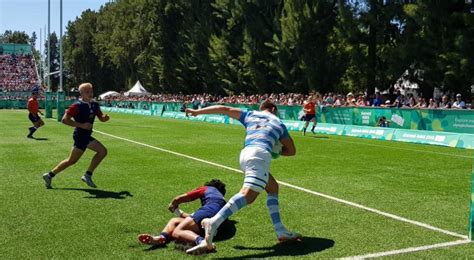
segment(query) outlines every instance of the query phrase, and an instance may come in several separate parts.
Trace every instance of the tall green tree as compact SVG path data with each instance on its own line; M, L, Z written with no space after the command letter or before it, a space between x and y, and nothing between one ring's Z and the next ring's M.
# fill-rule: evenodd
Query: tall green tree
M15 31L7 30L2 34L4 35L0 35L0 43L4 43L21 44L29 44L30 40L30 38L28 34L26 32L22 31Z

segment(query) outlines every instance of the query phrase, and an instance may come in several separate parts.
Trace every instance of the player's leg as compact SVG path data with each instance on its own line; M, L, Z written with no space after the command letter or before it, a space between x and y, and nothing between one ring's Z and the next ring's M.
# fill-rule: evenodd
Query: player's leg
M200 254L215 250L215 246L211 243L209 247L207 243L203 237L199 235L201 232L200 226L201 226L203 220L214 216L219 211L220 207L207 206L203 206L198 210L190 217L186 218L186 220L178 226L172 236L177 240L192 242L195 243L193 247L186 250L186 253L191 254Z
M316 127L317 124L316 115L312 118L311 122L312 120L313 125L311 131L314 135L315 133L315 131L314 131Z
M240 159L241 167L245 174L244 183L240 192L234 195L220 211L213 217L209 219L205 219L202 221L202 225L205 230L206 240L208 247L212 246L212 240L218 228L222 223L226 219L247 205L252 203L265 188L267 184L271 159L271 154L264 150L259 148L246 148L242 150Z
M199 244L203 239L203 238L198 235L200 233L200 229L198 225L194 220L192 217L188 217L181 221L172 234L172 236L175 240L179 240L180 241ZM200 237L200 241L196 242L196 241Z
M138 236L138 240L142 243L144 244L155 245L162 245L166 244L171 241L172 237L172 235L175 229L184 219L182 218L173 218L171 219L170 219L165 227L162 231L159 236L155 236L148 234L142 234Z
M84 150L82 150L76 147L73 147L69 156L58 164L55 168L48 173L44 174L43 177L44 180L47 188L52 188L51 184L53 177L72 165L73 165L80 159L84 152Z
M41 127L45 124L43 120L40 118L39 117L38 124L38 128Z
M88 186L93 187L95 188L96 186L92 180L92 176L94 171L101 162L106 156L107 154L107 150L103 144L102 144L97 140L96 140L92 137L90 137L90 141L88 145L87 144L87 148L92 150L96 152L92 159L88 169L87 170L84 176L80 177Z
M306 116L304 117L305 123L303 129L303 135L307 134L306 133L307 128L309 124L309 120L307 120L308 115L304 115Z
M279 186L274 177L270 174L269 178L268 183L265 189L267 193L267 207L269 211L273 226L277 235L278 240L282 241L291 240L296 240L301 238L300 234L288 231L285 226L281 222L280 212L279 205L279 200L278 196L279 192Z
M33 123L33 126L29 128L29 134L26 136L29 138L33 138L33 135L40 126L40 124L39 120L42 120L38 117L36 117L30 113L29 116L30 121Z

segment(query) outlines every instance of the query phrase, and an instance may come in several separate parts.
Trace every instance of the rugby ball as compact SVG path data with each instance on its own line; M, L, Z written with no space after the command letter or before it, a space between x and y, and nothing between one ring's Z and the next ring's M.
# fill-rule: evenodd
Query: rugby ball
M273 148L271 154L273 159L278 159L276 158L280 157L282 150L283 146L280 141L277 140L273 146Z

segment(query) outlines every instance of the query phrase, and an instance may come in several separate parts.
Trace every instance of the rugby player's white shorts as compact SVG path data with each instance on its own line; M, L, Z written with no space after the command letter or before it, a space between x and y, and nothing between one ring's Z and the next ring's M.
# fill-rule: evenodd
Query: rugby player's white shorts
M268 182L269 177L270 165L272 158L271 153L264 149L259 147L249 146L244 148L241 152L240 157L240 167L245 175L243 187L247 187L256 192L261 193L265 188Z

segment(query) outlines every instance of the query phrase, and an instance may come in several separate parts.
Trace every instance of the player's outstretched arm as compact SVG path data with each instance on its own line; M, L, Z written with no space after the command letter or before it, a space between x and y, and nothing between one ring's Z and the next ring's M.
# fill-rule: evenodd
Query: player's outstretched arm
M280 139L280 141L283 146L281 154L283 156L294 156L296 153L296 148L294 142L292 138L288 136L289 137L287 137Z
M88 123L79 123L73 120L72 121L72 117L66 113L63 117L61 121L63 124L74 127L78 127L87 130L91 130L92 128L92 124Z
M179 206L180 204L193 201L197 198L193 198L187 194L181 194L183 195L179 195L174 198L173 199L170 203L168 207L168 208L170 212L174 212Z
M214 105L216 106L212 106L201 109L193 110L195 109L186 109L186 115L190 115L195 116L203 114L223 114L238 120L239 119L241 114L241 110L238 108L220 105Z

